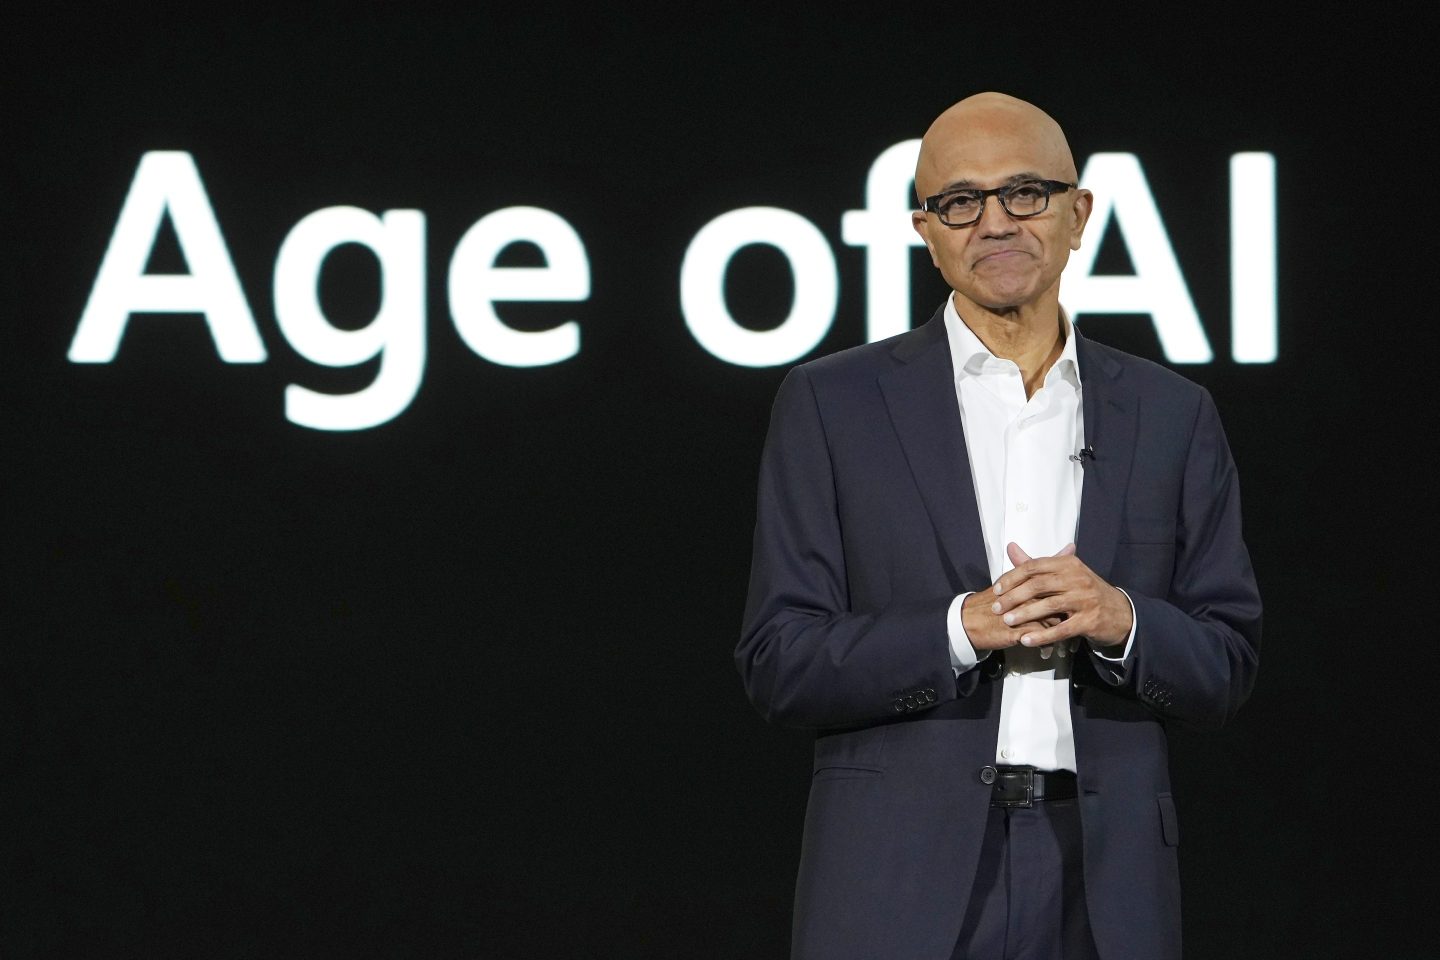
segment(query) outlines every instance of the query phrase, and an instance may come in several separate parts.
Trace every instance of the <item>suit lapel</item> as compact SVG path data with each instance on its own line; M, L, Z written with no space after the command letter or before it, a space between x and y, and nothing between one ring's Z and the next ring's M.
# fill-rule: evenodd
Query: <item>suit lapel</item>
M1077 556L1101 578L1109 580L1119 537L1125 497L1133 459L1138 413L1138 398L1127 389L1121 378L1122 366L1076 333L1077 351L1082 387L1084 414L1084 443L1095 452L1084 464L1077 537Z
M899 339L892 353L900 364L880 376L879 383L908 464L945 555L953 587L958 591L984 588L991 583L971 470L956 395L953 365L945 331L942 307L928 323Z

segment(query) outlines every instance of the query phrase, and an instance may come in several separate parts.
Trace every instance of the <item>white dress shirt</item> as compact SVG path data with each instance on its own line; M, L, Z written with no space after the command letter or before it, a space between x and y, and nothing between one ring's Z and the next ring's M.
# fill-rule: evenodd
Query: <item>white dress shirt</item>
M1084 446L1083 407L1075 341L1069 321L1061 315L1066 339L1061 355L1048 371L1041 387L1027 400L1020 370L1015 362L995 357L960 318L952 299L947 299L944 318L955 374L955 384L992 582L1013 567L1005 547L1013 541L1032 557L1050 556L1075 540L1083 479L1082 465L1069 458ZM1017 646L1006 650L996 762L1006 764L1029 764L1041 769L1076 770L1069 688L1071 658L1063 656L1062 643L1053 652ZM960 609L968 593L957 596L950 606L947 624L953 665L957 672L973 668L979 659L964 630ZM1123 654L1116 662L1124 662L1135 634L1132 603L1132 629Z

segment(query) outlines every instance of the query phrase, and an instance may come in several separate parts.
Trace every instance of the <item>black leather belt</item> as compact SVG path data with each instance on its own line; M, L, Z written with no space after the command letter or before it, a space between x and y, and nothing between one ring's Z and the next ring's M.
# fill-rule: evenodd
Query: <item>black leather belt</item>
M991 786L991 806L1007 808L1021 807L1025 808L1032 807L1035 801L1068 799L1075 798L1078 794L1076 775L1070 771L1044 771L1028 766L995 765L983 767L980 772L981 781Z

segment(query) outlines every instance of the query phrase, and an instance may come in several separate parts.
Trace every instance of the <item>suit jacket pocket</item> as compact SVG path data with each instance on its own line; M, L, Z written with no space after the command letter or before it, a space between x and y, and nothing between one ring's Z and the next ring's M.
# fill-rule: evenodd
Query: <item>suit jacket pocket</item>
M1130 592L1137 592L1143 595L1163 598L1169 596L1174 572L1176 544L1175 521L1153 516L1127 516L1124 520L1112 570L1111 582Z
M1168 793L1157 794L1163 840L1165 844L1172 847L1178 846L1179 840L1178 820L1172 795Z
M816 770L813 775L812 782L844 780L867 780L883 777L883 770L868 768L837 767L832 766Z
M815 779L849 779L881 776L884 772L884 748L888 724L864 729L829 734L816 738L813 770Z

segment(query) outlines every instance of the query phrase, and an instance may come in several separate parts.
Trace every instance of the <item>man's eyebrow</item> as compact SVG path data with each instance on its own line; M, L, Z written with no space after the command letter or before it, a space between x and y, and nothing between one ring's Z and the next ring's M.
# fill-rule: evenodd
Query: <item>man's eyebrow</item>
M975 181L970 179L962 179L948 182L939 192L943 194L960 190L967 190L980 189ZM1024 171L1012 175L1004 181L1004 186L1026 181L1047 179L1040 174L1032 171Z

